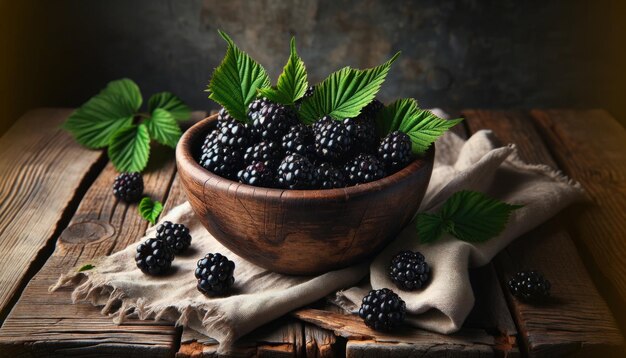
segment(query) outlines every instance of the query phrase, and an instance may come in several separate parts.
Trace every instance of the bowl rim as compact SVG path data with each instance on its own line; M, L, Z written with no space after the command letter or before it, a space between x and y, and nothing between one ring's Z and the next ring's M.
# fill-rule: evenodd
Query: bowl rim
M203 134L211 124L217 121L217 114L213 114L197 122L184 132L179 141L176 148L176 160L178 171L183 171L192 176L197 182L202 182L204 186L211 181L211 186L216 189L231 190L233 185L237 185L237 192L244 194L287 197L291 196L306 199L316 199L320 198L329 199L336 199L357 196L391 187L410 176L429 167L434 164L435 146L431 145L424 156L416 159L400 171L375 181L343 188L325 189L313 189L305 190L258 187L245 184L222 177L203 168L194 158L192 144L197 142L195 138Z

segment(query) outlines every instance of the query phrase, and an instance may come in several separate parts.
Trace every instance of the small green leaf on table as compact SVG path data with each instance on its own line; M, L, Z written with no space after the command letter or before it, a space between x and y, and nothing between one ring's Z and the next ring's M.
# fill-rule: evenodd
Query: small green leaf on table
M379 66L370 69L360 70L347 67L333 73L322 82L316 86L313 95L303 100L299 112L300 117L303 122L309 124L326 115L338 120L346 118L352 118L358 116L362 109L374 99L386 77L392 63L396 60L400 53L396 53L390 60Z
M161 92L155 94L151 96L148 102L148 110L151 114L157 109L161 109L165 110L170 113L172 117L178 121L183 121L189 119L191 115L191 111L189 107L177 96L170 92Z
M158 201L153 201L148 197L144 197L140 202L138 208L139 213L142 217L153 225L155 224L158 217L163 209L163 205Z
M287 63L278 79L276 88L270 87L260 88L258 93L272 101L287 105L293 105L299 99L303 97L308 87L307 74L303 60L297 55L295 39L292 37L290 45L290 56Z
M463 241L475 243L484 242L500 234L505 228L511 214L515 210L524 206L510 204L497 200L479 192L469 191L461 191L452 195L444 204L439 213L421 213L417 215L416 226L420 242L429 243L438 240L441 236L445 232Z
M161 108L156 108L152 113L151 117L144 122L151 138L164 145L174 148L176 145L182 133L175 118L171 114L169 111Z
M108 155L115 167L120 172L141 172L147 166L150 149L150 139L147 127L144 123L139 125L132 125L116 132L111 139L108 149Z
M221 64L216 68L209 83L208 90L210 93L209 98L217 102L223 106L233 118L243 122L247 122L247 106L256 98L258 88L270 87L270 81L265 69L248 55L237 47L232 40L226 33L219 31L220 34L228 44L227 53Z

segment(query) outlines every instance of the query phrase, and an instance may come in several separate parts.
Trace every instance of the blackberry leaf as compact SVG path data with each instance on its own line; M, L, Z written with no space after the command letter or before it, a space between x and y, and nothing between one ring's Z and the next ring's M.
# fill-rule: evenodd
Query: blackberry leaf
M140 212L141 217L148 221L153 225L154 225L158 217L163 209L163 205L158 201L153 201L148 197L144 197L139 204L138 208L139 214Z
M109 82L105 88L99 93L102 94L118 95L124 98L130 102L134 111L138 111L142 104L143 99L139 87L133 80L126 78L120 79Z
M226 55L221 63L214 71L208 87L210 93L209 98L217 102L223 106L233 118L246 123L248 120L246 115L248 106L256 97L258 88L270 87L270 81L265 69L248 55L237 47L232 40L226 33L219 31L219 33L228 44Z
M166 110L171 114L173 118L179 121L189 120L191 113L191 111L187 105L178 97L172 93L168 92L161 92L155 94L149 99L148 106L148 110L151 114L157 109L162 109Z
M91 264L86 264L82 266L76 271L78 272L82 272L90 270L94 268L95 268L95 266Z
M161 108L157 108L152 113L152 117L144 121L150 137L162 144L170 147L175 148L178 141L182 133L174 117L166 110Z
M418 234L418 237L421 243L428 243L433 242L439 239L443 233L443 222L439 215L427 213L421 213L417 215L416 226Z
M263 96L274 102L286 105L293 105L299 99L303 97L308 87L307 74L304 63L297 53L296 48L295 38L292 37L290 45L290 56L287 63L278 79L276 88L269 87L259 89L259 93Z
M398 130L406 134L411 138L412 146L412 152L415 154L422 154L442 135L448 130L463 120L462 118L450 120L443 119L438 117L431 112L419 108L416 101L410 98L407 98L398 100L387 106L380 112L376 119L377 126L379 133L383 136L393 131Z
M117 94L105 93L96 96L92 98L71 114L67 121L63 124L63 128L69 131L81 145L94 149L104 147L108 145L113 135L119 130L123 128L129 127L132 123L135 112L133 103L127 99Z
M108 149L108 155L115 167L120 172L141 172L146 166L148 161L150 148L150 139L147 127L144 123L139 125L134 125L118 130L112 137Z
M382 65L366 70L360 70L347 67L333 73L318 85L316 85L312 96L304 99L299 110L299 114L303 122L310 124L318 119L328 115L338 120L348 118L356 117L366 105L374 99L386 77L392 63L396 60L400 53L396 53L392 58Z

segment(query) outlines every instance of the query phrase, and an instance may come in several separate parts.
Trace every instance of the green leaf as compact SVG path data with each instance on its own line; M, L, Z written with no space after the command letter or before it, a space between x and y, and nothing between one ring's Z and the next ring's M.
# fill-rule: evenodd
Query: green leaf
M151 114L158 108L166 110L171 114L174 119L181 121L187 120L190 118L191 112L190 108L177 96L170 92L162 92L154 94L149 100L148 105L148 110Z
M174 117L165 109L157 108L152 112L152 116L144 122L150 136L153 139L164 145L175 148L178 141L182 133L180 128Z
M287 63L278 79L276 88L268 87L259 89L259 93L270 100L279 103L287 105L292 105L299 99L303 97L308 87L307 74L304 63L297 53L296 48L295 38L292 37L290 45L290 56Z
M377 127L380 135L383 136L393 131L398 130L405 133L410 137L412 144L412 150L414 154L422 154L442 135L448 130L462 121L463 119L446 120L438 117L431 112L419 108L416 101L410 98L406 98L398 100L387 106L380 112L376 119Z
M141 106L142 102L142 96L139 87L133 80L126 78L121 79L109 82L105 88L99 94L107 94L118 95L126 99L132 104L134 111L138 111Z
M157 201L153 201L148 197L144 197L140 202L138 208L139 213L144 219L148 221L153 225L154 225L158 217L162 211L163 207L162 203Z
M78 269L78 272L82 272L90 270L94 268L95 268L95 266L91 264L86 264L82 266Z
M139 125L134 125L118 130L111 139L108 150L108 155L115 167L120 172L141 172L146 166L148 161L150 148L150 139L147 128L144 123Z
M80 144L93 149L104 147L108 145L114 133L123 128L131 126L135 112L133 105L129 100L119 95L113 94L101 94L92 98L71 114L67 121L63 124L63 128L69 131Z
M356 117L364 107L374 99L386 77L392 63L396 60L400 53L396 53L392 58L382 65L366 70L360 70L347 67L333 73L322 82L316 86L312 96L304 99L300 108L299 114L302 121L309 124L328 114L335 119L340 119Z
M427 213L421 213L417 215L416 224L418 235L420 242L424 243L428 243L433 242L439 239L443 233L443 222L439 215Z
M258 88L270 87L270 81L265 69L248 55L237 47L226 33L219 31L220 35L225 39L228 44L227 54L219 66L214 71L208 87L210 93L209 98L224 106L231 116L236 119L243 122L247 122L247 107L256 97Z
M505 228L510 216L513 211L522 207L522 205L512 205L490 197L480 192L468 191L461 191L452 195L444 204L439 213L435 214L422 213L417 215L417 230L421 242L433 242L441 236L442 232L446 232L463 241L470 242L484 242L500 234Z

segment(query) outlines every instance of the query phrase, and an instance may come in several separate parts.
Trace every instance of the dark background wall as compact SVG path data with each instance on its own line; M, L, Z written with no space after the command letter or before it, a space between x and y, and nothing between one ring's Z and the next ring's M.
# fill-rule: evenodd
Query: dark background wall
M403 52L389 76L380 96L384 101L413 95L426 107L440 106L451 108L482 107L605 107L625 124L626 112L621 101L626 90L623 1L589 1L443 0L435 1L367 0L324 1L162 0L107 0L1 1L0 48L2 52L2 77L0 85L0 133L27 108L39 106L78 106L111 80L126 76L136 80L147 94L163 90L174 91L196 109L216 108L204 92L212 71L224 55L225 45L215 29L224 29L245 50L264 65L274 80L287 58L289 36L296 35L300 52L314 81L345 65L364 67L380 64L398 50Z

